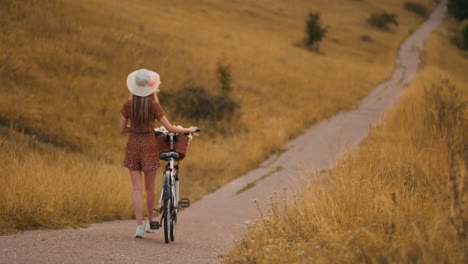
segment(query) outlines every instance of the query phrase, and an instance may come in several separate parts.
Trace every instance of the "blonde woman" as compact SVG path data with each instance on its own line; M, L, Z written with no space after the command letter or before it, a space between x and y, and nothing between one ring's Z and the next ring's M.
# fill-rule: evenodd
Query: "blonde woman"
M184 128L173 126L166 117L164 111L159 103L156 93L159 91L160 79L159 75L155 72L144 69L140 69L129 74L127 78L127 86L132 94L132 99L128 100L123 106L121 110L122 117L120 124L120 132L123 134L129 134L123 165L129 169L130 174L133 187L133 202L137 225L135 236L137 238L143 238L144 232L155 232L150 227L149 222L153 220L153 212L155 199L154 190L154 183L157 168L160 166L159 159L159 152L157 148L156 138L154 134L154 121L159 120L166 129L172 133L192 133L196 131L197 127ZM144 227L143 222L142 191L142 176L144 173L144 183L146 191L146 204L148 212L148 221Z

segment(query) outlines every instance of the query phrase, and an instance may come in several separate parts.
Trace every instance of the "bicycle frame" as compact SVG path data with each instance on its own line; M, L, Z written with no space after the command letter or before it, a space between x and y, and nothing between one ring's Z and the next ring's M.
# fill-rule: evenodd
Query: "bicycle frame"
M166 169L163 175L163 183L161 191L161 195L159 200L159 204L158 208L160 213L162 210L162 201L171 199L172 203L171 206L176 209L176 214L178 210L179 192L179 186L178 169L175 163L174 158L170 158L166 166ZM176 134L170 132L167 136L168 140L169 138L170 148L171 152L175 152L174 145L174 141L176 138ZM161 214L161 219L165 215Z
M172 157L168 162L166 169L163 176L163 183L161 191L161 193L159 201L159 205L158 209L162 207L162 201L171 199L173 201L172 206L173 204L174 208L178 209L179 192L178 170L174 168L174 160Z

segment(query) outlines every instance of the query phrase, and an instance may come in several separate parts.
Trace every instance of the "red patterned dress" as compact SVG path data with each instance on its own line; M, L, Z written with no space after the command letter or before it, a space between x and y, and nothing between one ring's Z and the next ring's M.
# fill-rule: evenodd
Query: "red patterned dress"
M156 137L154 134L154 119L145 131L139 131L137 132L132 130L129 135L123 165L124 166L132 170L136 170L147 171L156 169L160 166L159 159L159 154ZM154 103L154 115L155 119L159 120L166 114L159 103ZM123 106L121 110L122 117L129 118L132 100L128 100Z

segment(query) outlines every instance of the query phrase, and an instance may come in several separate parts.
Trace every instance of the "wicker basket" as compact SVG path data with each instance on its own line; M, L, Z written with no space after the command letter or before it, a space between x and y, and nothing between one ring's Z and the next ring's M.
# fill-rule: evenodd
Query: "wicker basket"
M179 154L179 158L176 160L183 160L185 156L185 155L188 145L189 138L185 135L179 134L178 137L178 141L174 143L174 147L175 151ZM166 135L162 134L161 134L157 136L157 144L159 152L159 154L166 152L170 152L170 146L169 142L166 141Z

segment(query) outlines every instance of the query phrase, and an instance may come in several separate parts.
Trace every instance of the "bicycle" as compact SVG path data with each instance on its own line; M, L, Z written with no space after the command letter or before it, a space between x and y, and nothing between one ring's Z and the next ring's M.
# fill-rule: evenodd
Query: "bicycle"
M175 240L175 232L179 207L183 208L187 208L190 206L190 202L189 198L183 198L179 200L179 185L180 181L179 176L179 161L185 157L185 151L188 145L188 136L191 133L184 133L182 138L178 133L166 133L162 131L155 130L156 137L163 137L157 142L160 142L160 147L169 147L160 154L160 159L167 162L163 176L163 181L158 209L153 209L161 214L160 221L154 221L150 222L150 229L159 229L160 227L164 227L165 244ZM196 132L202 132L198 128Z

